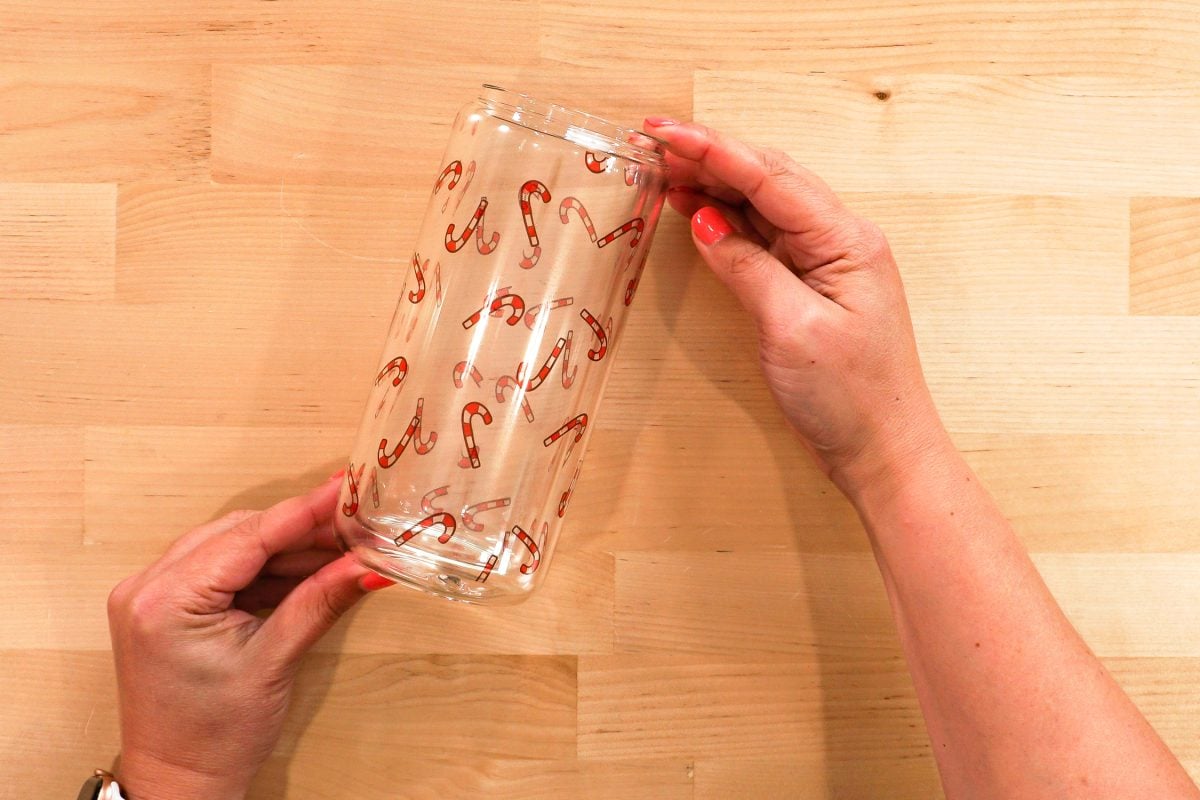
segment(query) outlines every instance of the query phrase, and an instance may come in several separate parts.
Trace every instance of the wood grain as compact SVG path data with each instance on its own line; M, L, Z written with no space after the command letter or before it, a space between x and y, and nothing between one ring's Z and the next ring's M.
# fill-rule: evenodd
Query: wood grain
M92 766L111 766L120 744L104 599L118 580L145 567L183 530L236 508L260 508L320 481L346 459L452 118L483 82L498 83L634 125L647 113L697 120L795 155L887 233L905 282L925 370L947 428L1027 545L1066 612L1195 777L1200 778L1200 497L1194 489L1200 466L1200 19L1192 2L911 0L657 4L627 0L422 3L352 0L249 4L218 0L153 6L0 0L0 603L0 672L9 700L0 711L0 739L22 797L69 797ZM742 798L938 798L943 794L870 549L855 514L796 445L759 374L753 324L695 254L685 219L666 213L622 343L548 581L525 606L468 608L397 588L372 595L325 637L303 668L283 740L258 777L251 797Z

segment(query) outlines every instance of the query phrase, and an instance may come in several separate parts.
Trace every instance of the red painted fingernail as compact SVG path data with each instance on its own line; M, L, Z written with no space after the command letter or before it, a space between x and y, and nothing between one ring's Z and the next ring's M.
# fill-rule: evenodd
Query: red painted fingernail
M655 115L645 117L645 122L652 127L665 127L679 124L678 121L667 117Z
M734 231L732 227L719 211L715 207L707 206L698 210L692 219L692 228L697 238L706 246L711 246L719 242Z
M359 584L364 591L376 591L394 585L394 581L385 578L373 572L371 572L361 578Z

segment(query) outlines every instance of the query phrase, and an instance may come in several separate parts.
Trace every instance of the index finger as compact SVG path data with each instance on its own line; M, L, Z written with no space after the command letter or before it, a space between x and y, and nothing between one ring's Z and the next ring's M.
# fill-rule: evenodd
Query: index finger
M175 583L182 588L200 592L230 596L250 584L272 556L310 545L332 518L337 501L340 481L336 476L303 495L286 499L200 544L180 565Z
M696 162L700 169L745 197L767 220L783 231L799 234L821 233L829 229L850 213L820 177L781 154L756 148L700 124L671 122L652 117L646 119L647 130L667 143L669 151L683 158Z

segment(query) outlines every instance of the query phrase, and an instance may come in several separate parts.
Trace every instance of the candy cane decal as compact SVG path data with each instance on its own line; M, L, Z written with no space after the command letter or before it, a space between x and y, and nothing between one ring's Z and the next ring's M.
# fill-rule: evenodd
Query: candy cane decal
M448 494L449 485L444 485L431 490L423 495L420 502L422 513L430 515L444 510L434 506L434 502L437 498L444 497Z
M424 271L429 266L429 259L426 259L423 264L419 259L419 254L414 251L412 263L416 277L417 287L416 291L410 291L408 298L411 303L416 304L420 302L425 296L426 290Z
M377 376L375 383L377 385L394 370L397 374L392 379L392 385L398 388L407 376L408 365L405 357L401 356L390 360Z
M437 179L433 192L435 196L442 187L444 182L446 182L446 189L451 190L456 186L463 173L462 161L454 160L445 167Z
M597 158L595 154L591 152L585 152L585 163L586 167L590 172L598 174L605 171L605 164L609 157L607 155Z
M438 541L443 544L449 541L456 529L456 523L454 517L446 512L437 512L426 517L408 529L394 540L396 545L401 546L416 536L439 526L443 528L443 533L438 537Z
M634 277L628 282L624 298L624 305L629 306L632 302L640 281L649 253L647 251L642 257L641 261L635 272Z
M579 477L582 465L579 465L576 469L567 490L563 492L558 503L557 514L559 518L564 517L568 504L572 497L578 477Z
M350 500L342 505L342 511L345 516L353 516L357 511L359 507L359 482L361 479L365 468L365 464L359 466L356 475L353 462L350 462L346 471L346 476L350 493Z
M456 252L463 248L473 232L476 236L477 248L480 254L486 255L492 252L498 244L501 238L499 232L493 232L489 242L485 243L483 237L483 221L488 202L487 197L482 197L470 221L459 236L455 237L454 232L455 226L452 222L447 228L445 236L445 248L452 253Z
M395 464L415 436L416 442L414 449L419 455L427 454L432 449L437 440L437 432L431 432L427 440L422 440L420 435L422 422L423 406L423 398L418 398L416 405L416 410L405 432L390 454L387 450L387 438L381 439L378 449L377 456L378 464L385 469Z
M380 500L378 484L378 471L376 467L372 467L371 479L371 496L373 507L378 509L380 505Z
M476 172L476 164L473 159L468 164L465 170L464 178L462 188L460 192L454 193L455 200L452 213L456 213L463 199L467 194ZM444 213L450 196L448 195L446 200L443 204L442 210Z
M480 572L475 579L477 582L484 583L490 575L493 568L497 562L499 557L497 554L491 554Z
M537 304L527 309L525 313L524 320L526 327L532 331L537 317L542 312L548 313L556 309L572 305L574 301L573 297L566 297L553 300L546 304Z
M461 416L463 436L467 451L467 456L460 461L460 466L464 467L469 463L470 467L476 469L480 467L479 451L474 439L473 417L479 416L485 426L491 424L492 416L489 410L481 403L473 401L464 405Z
M570 367L570 358L572 350L573 336L573 332L568 330L562 356L562 363L561 380L562 388L567 389L572 385L578 370L578 366Z
M483 531L485 526L475 522L475 516L484 512L501 508L505 508L511 505L511 498L506 497L493 500L486 501L475 504L463 509L461 513L461 520L464 526L473 531L478 532Z
M583 413L565 423L545 438L543 443L545 447L549 447L572 430L576 430L573 444L579 442L585 432L588 422L588 417L586 413Z
M580 311L579 316L588 324L598 341L597 347L588 350L588 358L593 361L600 361L606 353L608 344L608 338L604 328L588 310L585 308Z
M525 226L527 237L533 252L529 254L524 253L519 265L523 269L530 269L538 263L542 252L532 213L531 196L537 196L544 203L549 203L552 199L550 191L543 183L537 180L529 180L522 185L519 191L519 203Z
M565 197L560 204L559 211L560 221L564 224L569 224L569 212L574 209L584 225L590 238L593 243L597 241L597 237L594 225L586 209L578 199L573 197Z
M511 388L515 390L522 388L520 382L512 376L505 375L496 380L495 394L498 402L506 402L505 390ZM526 396L523 393L520 398L522 410L528 422L534 422L534 415L532 409Z
M530 535L524 531L520 526L514 525L511 532L530 552L532 559L530 563L520 565L520 572L523 574L531 574L537 570L540 565L541 556L539 547ZM548 529L548 522L543 527L543 533Z
M478 368L466 361L460 361L453 367L452 374L452 379L456 388L463 388L463 374L469 371L470 377L476 386L480 387L482 383L482 375Z
M508 293L508 287L497 291L497 295L489 301L485 300L484 306L474 312L462 322L463 329L469 329L479 323L485 313L495 316L502 315L505 308L509 308L509 315L505 321L508 326L515 326L525 312L525 301L518 295Z
M633 186L636 184L638 175L638 165L627 165L624 170L624 181L627 186Z
M566 342L565 337L560 337L538 372L527 381L523 377L525 370L524 361L518 365L516 377L528 392L537 389L549 375L562 352Z
M641 238L644 228L645 223L643 217L635 217L622 224L612 231L599 239L595 240L598 247L603 248L622 236L632 231L634 235L630 238L629 245L631 249L636 247Z
M440 261L435 263L435 269L434 273L435 279L435 295L436 303L440 306L443 298Z

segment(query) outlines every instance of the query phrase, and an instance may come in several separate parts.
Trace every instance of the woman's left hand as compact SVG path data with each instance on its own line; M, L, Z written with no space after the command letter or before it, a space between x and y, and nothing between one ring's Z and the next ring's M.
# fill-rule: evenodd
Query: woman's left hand
M120 583L109 596L108 609L120 699L122 751L118 779L134 798L241 797L279 738L296 670L304 653L366 592L389 584L337 550L331 525L341 473L305 495L288 499L262 512L237 511L197 528L178 539L154 565ZM276 610L266 619L254 613L269 607Z

